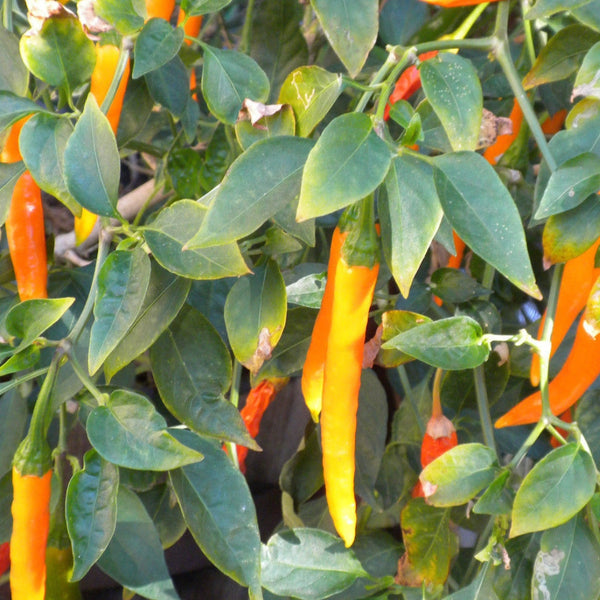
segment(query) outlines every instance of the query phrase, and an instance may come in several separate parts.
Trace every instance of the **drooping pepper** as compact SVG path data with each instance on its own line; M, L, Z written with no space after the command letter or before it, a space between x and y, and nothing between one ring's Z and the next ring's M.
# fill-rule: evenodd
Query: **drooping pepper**
M250 434L254 439L258 435L262 418L267 408L275 398L278 392L286 385L289 380L288 378L274 378L263 380L251 389L246 399L246 403L240 412L246 426ZM241 472L245 474L245 460L249 450L244 446L237 445L238 464Z
M379 268L377 235L373 221L373 198L368 198L346 211L340 229L347 234L335 271L331 323L328 337L324 371L321 422L321 434L323 457L323 468L327 503L336 529L348 548L354 541L356 525L356 505L354 491L356 419L366 328Z
M427 424L426 429L421 446L421 466L424 468L447 451L456 446L458 442L455 428L451 420L444 416L441 403L440 392L441 378L443 371L438 368L434 379L432 395L433 395L432 410L431 416ZM425 496L421 482L419 480L412 491L412 497L423 497Z
M180 8L178 15L177 25L183 27L184 33L187 36L197 38L200 32L203 20L203 15L197 15L186 18L185 12ZM194 70L192 67L190 78L190 89L195 91L197 84L196 75ZM191 45L192 41L189 39L185 39L186 45ZM196 94L193 94L193 98L197 100Z
M168 21L170 18L175 6L175 0L146 0L146 10L148 19L156 17L164 19Z
M585 306L594 282L600 275L600 269L595 268L595 256L600 244L600 237L596 243L581 255L566 262L560 286L552 332L550 358L554 354L577 316ZM530 371L530 380L533 386L538 386L540 379L540 362L538 353L533 353ZM538 331L538 338L541 338L546 316L544 312Z
M325 359L327 350L327 341L331 327L333 296L335 272L340 259L341 249L347 234L340 231L339 227L335 227L332 237L329 258L327 280L321 306L314 325L309 347L302 372L301 385L304 399L314 421L318 422L322 404L323 383Z
M28 432L14 455L12 472L13 492L12 510L13 524L10 542L10 559L11 563L10 582L12 600L44 600L46 580L46 547L50 522L50 504L52 469L51 450L47 441L47 432L52 416L51 393L62 356L62 351L58 351L52 361L36 400Z
M600 374L600 337L594 339L588 335L583 325L584 317L581 316L572 348L564 364L559 372L549 385L549 401L551 410L554 415L561 415L576 402ZM520 402L494 423L496 428L509 426L535 423L541 418L542 414L541 392L538 390Z
M47 297L47 264L45 230L41 191L27 170L18 179L13 191L10 207L5 225L9 250L17 284L18 293L21 300ZM29 117L26 117L13 125L9 134L0 158L2 162L10 163L22 160L18 144L21 128Z
M96 63L91 76L90 92L96 100L100 107L108 93L120 59L120 49L116 46L108 44L102 45L96 44ZM130 62L128 57L125 68L114 96L106 115L116 137L126 90L130 69ZM74 227L77 245L81 244L90 234L96 223L98 216L83 207L81 216L75 218Z

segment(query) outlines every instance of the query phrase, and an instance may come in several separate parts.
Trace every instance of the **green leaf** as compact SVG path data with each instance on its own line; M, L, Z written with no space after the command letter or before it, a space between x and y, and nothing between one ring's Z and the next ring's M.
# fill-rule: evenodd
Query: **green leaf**
M573 418L577 423L589 446L596 464L600 463L600 390L592 389L585 393L577 404Z
M98 215L116 217L120 175L120 160L115 138L106 116L101 112L93 95L89 93L83 111L66 145L64 153L64 173L69 193L83 207Z
M385 391L374 372L370 368L362 371L357 415L355 493L362 498L372 507L377 507L378 503L374 493L375 486L385 448L388 414L388 409Z
M5 129L27 115L39 112L44 112L40 106L28 98L23 98L10 92L0 90L0 131Z
M250 586L251 593L260 587L260 540L254 504L244 476L233 465L220 446L203 439L188 431L177 430L175 434L179 440L200 452L206 457L202 462L170 472L170 480L191 533L201 550L218 569L242 585Z
M480 325L471 318L463 316L457 316L418 325L394 337L382 345L382 349L396 349L433 366L447 370L459 370L476 367L486 361L490 348L482 342L482 330Z
M23 162L20 161L15 163L0 163L0 223L3 224L7 217L15 185L20 177L25 171L25 166Z
M306 262L306 268L299 269L298 273L293 273L291 278L289 271L286 275L286 288L288 303L315 309L319 309L321 305L327 278L326 269L326 265L311 265ZM304 273L310 268L320 269L316 272L310 272L304 276Z
M19 38L13 33L0 26L0 55L2 55L3 59L0 65L0 90L11 92L19 96L25 96L27 92L29 79L29 74L27 69L21 59L19 45Z
M375 43L378 31L378 0L310 0L330 44L352 77L358 75Z
M557 32L542 49L531 69L523 80L523 85L526 90L531 89L537 86L565 79L577 71L584 56L595 43L599 41L600 34L580 24L575 24L564 27Z
M540 549L536 557L532 581L532 596L552 600L567 598L571 600L585 600L598 597L600 593L600 547L581 513L564 524L543 533L540 543Z
M20 42L21 57L29 70L37 77L51 86L63 87L68 95L79 86L90 78L96 61L96 55L93 42L88 38L79 20L73 15L65 11L58 16L44 19L39 30L31 29L22 36Z
M296 68L309 62L308 46L301 28L303 8L294 0L271 0L256 4L253 15L250 54L262 68L265 72L270 82L271 98L276 98L283 82L287 75Z
M456 535L450 527L450 514L448 510L441 510L435 506L429 506L421 499L413 499L407 503L401 514L401 527L410 565L426 583L441 584L445 582L449 573L450 561L458 550L458 541Z
M139 312L135 320L125 335L104 362L104 370L108 380L121 369L144 352L154 343L175 317L185 302L191 286L191 281L174 275L152 262L150 278L146 294Z
M495 479L498 470L496 455L493 449L478 443L469 443L456 446L447 451L427 466L422 472L420 476L427 499L427 502L435 506L457 506L466 503Z
M260 102L267 101L269 93L269 81L266 74L253 59L235 50L218 49L203 43L204 59L201 87L204 98L211 113L218 119L227 124L234 124L245 98Z
M471 62L454 53L442 53L422 63L419 69L422 86L426 96L441 122L455 151L466 150L475 150L478 145L481 124L483 103L481 84L476 71Z
M432 321L429 317L409 311L395 310L389 310L382 313L382 334L381 341L384 344L398 335L423 323ZM380 347L377 357L377 364L387 367L396 367L409 361L413 360L413 357L395 348Z
M514 493L510 485L509 480L511 473L509 470L505 470L493 481L477 501L473 507L473 512L477 514L502 515L509 515L511 511L514 497Z
M158 263L175 274L194 279L215 279L243 275L249 271L236 243L197 249L188 249L188 243L201 227L207 211L202 205L191 200L181 200L162 210L157 218L143 230L144 237Z
M287 104L291 106L295 114L297 127L297 135L304 137L309 136L317 125L321 122L332 107L342 91L342 80L341 75L329 72L318 66L301 66L290 73L282 84L278 102L283 104Z
M369 577L351 549L346 549L341 541L334 535L321 530L305 528L298 528L274 534L269 540L267 544L262 546L261 557L261 577L263 587L279 596L292 596L301 600L317 600L328 597L347 588L359 577Z
M194 308L186 305L177 317L152 347L150 355L153 375L159 392L165 406L177 419L199 434L257 448L249 434L237 409L223 396L230 386L232 369L229 352L216 331L204 316Z
M136 39L134 49L134 66L131 78L136 79L166 64L177 55L184 38L183 28L179 27L173 28L166 20L159 18L151 18L146 23Z
M14 353L13 355L0 365L0 376L5 376L13 373L17 373L21 371L28 370L37 364L40 358L40 350L36 345L32 345L25 348L19 352Z
M599 11L600 5L600 0L588 0L585 4L577 6L570 11L573 17L574 17L579 21L597 31L600 32L600 15Z
M145 78L149 91L153 99L164 107L177 118L182 118L188 106L190 100L189 83L189 74L179 56L176 56L167 63L159 68L146 73Z
M166 428L166 422L147 398L134 392L123 390L117 390L112 393L106 405L95 408L88 417L86 427L90 442L102 457L116 465L139 470L162 471L179 467L202 460L202 454L180 443Z
M135 493L124 487L118 489L117 506L117 521L115 531L110 544L98 562L99 568L125 588L151 600L180 600L169 574L158 534L154 525L142 503Z
M536 0L535 5L526 12L525 18L529 20L534 19L539 19L548 17L558 12L570 10L587 3L591 0Z
M140 498L144 504L156 527L160 538L162 547L166 549L172 546L183 536L187 529L187 527L179 506L174 499L172 488L167 483L155 485L147 491L140 493Z
M88 362L90 374L94 374L100 368L107 357L117 346L134 322L140 311L149 285L151 267L150 260L145 252L139 247L131 251L124 250L111 252L101 268L98 280L98 290L94 305L94 322L91 329Z
M310 342L312 330L317 313L314 309L299 307L288 310L284 331L277 345L271 354L271 358L266 361L257 374L257 380L273 377L283 377L295 375L302 370Z
M144 11L144 3L139 0L95 0L94 5L95 13L100 17L114 26L120 34L127 36L136 32L144 25L144 19L141 15L140 9Z
M81 209L79 204L72 197L67 186L64 169L64 155L68 140L73 132L73 126L69 120L45 113L40 113L35 115L26 122L22 129L19 141L20 150L27 168L31 173L40 188L55 197L68 207L74 214L78 215Z
M385 178L391 161L390 150L384 141L373 131L371 119L367 115L360 113L349 113L336 118L328 124L308 156L304 169L297 216L298 221L324 215L345 207L365 197L375 189Z
M4 393L0 398L0 478L11 471L13 457L23 436L28 418L27 404L17 388Z
M446 216L456 232L475 253L495 268L516 286L535 298L542 298L536 283L527 249L525 237L519 213L510 194L491 165L479 154L472 152L460 152L441 156L434 159L434 176L436 188Z
M597 240L600 230L600 204L596 195L592 195L578 206L568 211L551 216L544 226L543 235L544 261L549 265L570 260L582 254Z
M583 62L577 74L574 84L572 96L573 98L578 96L600 98L600 84L598 81L597 74L600 69L600 42L597 42L587 53L584 58Z
M187 15L191 16L217 12L226 6L230 4L232 0L182 0L181 7Z
M272 351L280 340L286 322L287 306L285 284L277 263L270 259L262 266L255 268L254 273L239 279L234 285L228 294L224 309L224 317L230 344L236 359L254 373L258 371L266 359L270 358Z
M385 179L385 194L381 194L378 204L381 226L382 244L387 263L403 296L407 298L414 278L427 252L441 221L443 213L434 184L432 169L427 163L409 155L404 155L393 158L391 167Z
M592 457L576 444L570 443L552 451L539 461L526 476L517 492L513 508L510 537L514 537L525 533L547 529L563 524L581 510L592 497L595 487L595 467Z
M589 195L594 194L600 189L600 156L591 152L587 152L565 162L560 165L551 175L537 210L534 216L535 219L543 219L555 214L560 213L575 207L582 203Z
M266 139L256 143L234 161L218 189L215 197L197 234L188 241L187 247L192 249L229 243L248 235L256 230L268 219L297 199L300 189L302 170L313 145L311 141L289 136L282 136Z
M463 303L481 296L487 296L493 291L482 286L473 278L465 272L459 270L454 268L442 268L437 270L432 274L430 285L434 293L440 298L446 302L453 303Z
M114 465L100 457L94 449L85 452L84 461L84 468L73 475L68 485L66 497L66 522L73 549L74 562L72 580L78 581L85 575L106 549L114 533L117 520L117 494L119 487L119 471Z
M44 332L61 319L74 302L75 298L57 298L55 299L33 299L24 301L12 307L8 312L5 318L5 326L8 333L21 339L15 351L19 351L30 345Z

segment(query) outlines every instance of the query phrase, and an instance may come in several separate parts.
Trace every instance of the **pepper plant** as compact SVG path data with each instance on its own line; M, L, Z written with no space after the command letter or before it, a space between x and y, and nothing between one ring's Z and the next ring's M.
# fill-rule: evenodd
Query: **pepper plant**
M11 553L10 582L13 600L80 597L79 582L96 566L124 588L123 595L161 600L179 598L163 553L189 531L205 557L257 599L597 599L600 595L600 496L597 492L600 430L595 383L600 370L597 249L600 236L600 0L351 0L83 0L72 2L2 0L0 38L0 218L9 239L0 252L0 548ZM299 402L306 402L302 439L280 474L282 521L274 532L261 532L243 465L254 450L261 417L282 387L295 385ZM46 218L53 198L74 224L31 237L32 218L22 209L25 177L32 195L44 191ZM82 457L69 443L79 433L89 449Z

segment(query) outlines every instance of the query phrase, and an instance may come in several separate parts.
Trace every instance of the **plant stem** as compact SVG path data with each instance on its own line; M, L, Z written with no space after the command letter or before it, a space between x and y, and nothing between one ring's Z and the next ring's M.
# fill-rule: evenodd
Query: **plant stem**
M100 108L102 112L106 115L113 101L126 67L128 56L128 52L124 47L122 42L120 49L119 58L110 86Z
M391 50L384 63L375 74L369 84L370 86L374 86L384 81L393 65L396 64L397 60L395 53ZM355 112L363 112L371 98L373 94L373 91L365 91L361 97L355 109Z
M99 245L92 282L86 302L78 319L65 341L74 346L83 330L88 319L92 312L95 299L98 282L98 278L100 270L108 253L112 237L107 231L101 229L99 239Z
M245 19L242 31L241 39L239 48L240 52L247 54L249 49L250 43L250 39L252 27L253 14L254 10L255 0L248 0Z
M497 453L497 450L494 437L492 421L490 416L488 398L483 365L480 365L473 370L474 378L475 390L484 441L486 445L492 449Z
M546 310L546 314L541 338L542 346L542 350L540 353L540 388L542 408L542 418L546 419L552 416L549 400L548 375L551 347L551 336L553 328L561 281L564 268L564 263L555 265L552 278Z
M13 0L4 0L3 5L3 25L7 30L12 32L13 28L13 21L12 17L13 5Z
M508 465L507 465L510 470L516 468L522 459L526 454L531 446L534 444L545 428L545 424L541 421L536 424L536 425L512 459Z
M69 352L69 357L71 365L75 373L85 387L97 401L100 406L106 405L106 395L101 392L100 391L90 377L86 369L83 368L75 356L73 352Z

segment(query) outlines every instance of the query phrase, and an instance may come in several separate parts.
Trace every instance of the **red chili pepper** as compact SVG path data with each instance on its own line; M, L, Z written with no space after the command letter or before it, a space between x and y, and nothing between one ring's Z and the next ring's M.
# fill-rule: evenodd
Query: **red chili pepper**
M10 565L10 545L8 541L0 545L0 576L4 574L9 569Z

